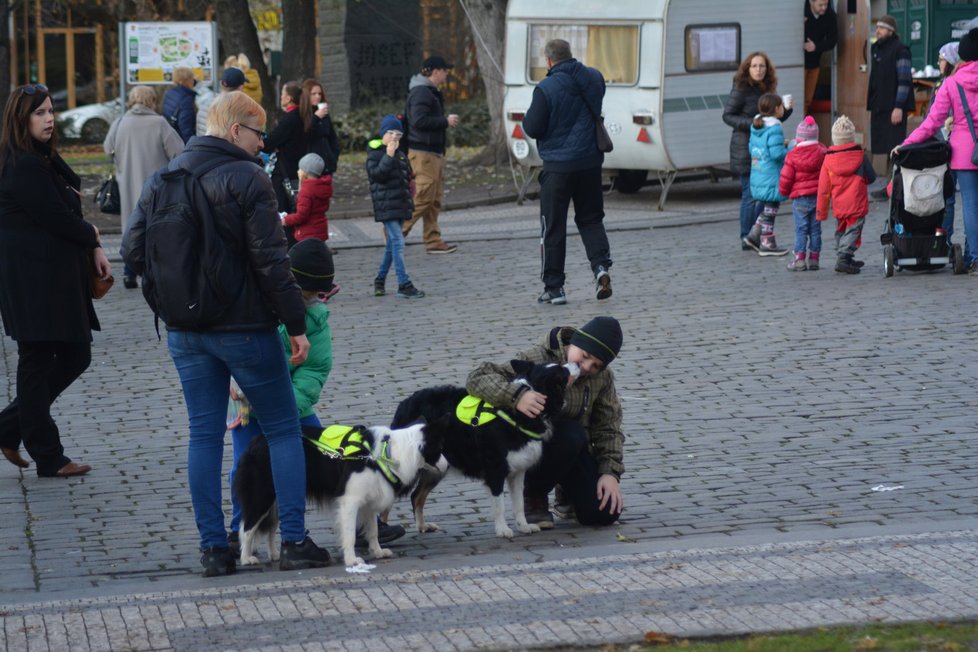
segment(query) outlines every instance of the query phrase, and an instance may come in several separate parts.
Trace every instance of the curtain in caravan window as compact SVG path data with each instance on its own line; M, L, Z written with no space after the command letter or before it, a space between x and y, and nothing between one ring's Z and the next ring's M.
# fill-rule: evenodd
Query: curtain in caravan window
M571 53L582 62L588 48L588 26L580 25L548 25L538 24L530 26L530 38L528 62L529 68L528 72L530 81L538 82L545 78L548 71L544 51L546 43L555 38L566 40L570 45Z
M607 83L616 84L633 84L637 81L638 63L638 29L634 26L590 26L588 34L588 49L582 59L586 65L596 68L602 72Z

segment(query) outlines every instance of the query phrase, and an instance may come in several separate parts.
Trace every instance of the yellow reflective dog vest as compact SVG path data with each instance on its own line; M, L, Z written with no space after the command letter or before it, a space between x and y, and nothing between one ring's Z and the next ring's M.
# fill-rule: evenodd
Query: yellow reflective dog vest
M384 476L397 490L401 490L402 484L395 470L398 465L390 458L390 436L385 436L380 440L376 454L372 451L368 442L365 438L366 428L362 426L331 425L322 430L318 439L305 438L311 443L324 455L341 460L347 460L368 459L373 461Z
M505 411L496 407L480 398L470 395L465 395L456 407L456 416L459 421L468 425L476 427L487 425L498 417L513 427L519 430L532 439L540 439L544 433L534 432L520 425Z

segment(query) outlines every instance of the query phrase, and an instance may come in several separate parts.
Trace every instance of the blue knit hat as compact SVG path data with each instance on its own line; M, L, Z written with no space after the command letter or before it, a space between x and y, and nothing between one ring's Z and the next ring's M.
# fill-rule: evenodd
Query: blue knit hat
M380 123L380 127L377 133L382 137L389 131L398 131L403 132L403 126L400 120L392 114L388 114L383 117Z

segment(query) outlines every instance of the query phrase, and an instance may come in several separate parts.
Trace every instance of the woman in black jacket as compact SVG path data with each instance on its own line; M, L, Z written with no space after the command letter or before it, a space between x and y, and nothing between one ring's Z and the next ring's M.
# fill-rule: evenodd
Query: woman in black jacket
M279 104L285 113L271 132L267 134L264 143L264 151L277 154L277 160L272 179L280 212L294 212L294 198L298 191L298 162L308 151L313 123L313 114L308 95L302 92L302 86L299 82L290 81L283 86Z
M88 368L91 358L91 331L101 329L92 304L90 277L92 263L103 278L111 273L111 266L100 246L98 229L83 219L79 191L80 179L56 152L53 107L47 88L37 83L16 88L10 95L3 116L0 137L0 309L6 333L17 342L18 362L16 382L17 396L0 414L0 451L8 461L24 469L30 464L19 454L20 441L36 464L39 477L64 477L87 474L91 466L72 462L64 453L58 428L50 414L51 403Z
M338 137L329 115L329 109L327 99L322 85L318 80L309 78L303 81L303 94L307 96L312 112L312 125L309 138L309 148L307 153L315 153L324 159L326 173L332 175L336 170L340 153L340 145Z
M411 216L414 206L411 189L411 169L406 154L398 149L404 126L394 115L386 115L381 122L379 132L380 138L369 141L366 168L374 211L375 221L383 223L386 242L381 264L374 283L375 296L382 296L386 294L385 286L386 278L392 263L398 280L397 296L403 298L420 298L426 296L413 285L406 271L404 261L404 239L402 228L404 221Z
M144 294L149 287L156 305L210 305L218 315L205 324L167 324L167 344L183 388L189 419L188 481L199 535L204 577L235 572L235 561L225 529L221 476L229 382L232 375L260 417L268 444L282 540L279 567L283 570L323 567L329 562L328 552L315 545L305 531L305 467L298 410L277 326L281 322L286 329L292 354L288 361L298 367L309 353L303 296L291 272L284 234L276 210L271 183L255 158L262 147L266 112L242 91L221 94L210 107L206 135L192 138L184 152L147 180L123 240L122 257L135 272L145 275ZM205 198L209 207L193 211L212 221L217 242L207 248L208 282L196 285L209 289L188 297L184 291L189 274L204 275L179 263L194 252L199 262L205 257L203 237L157 244L159 215L156 209L172 201L163 174L181 171L200 174L196 196Z
M775 68L766 54L762 52L753 52L746 57L739 67L733 78L733 86L723 112L723 121L733 128L730 144L730 168L733 173L740 175L742 197L740 212L740 235L742 250L752 250L743 241L758 217L762 207L760 203L755 203L750 192L750 181L751 159L749 148L750 130L754 117L758 112L758 100L762 94L777 92L777 77ZM791 107L786 106L781 121L786 121L792 112Z

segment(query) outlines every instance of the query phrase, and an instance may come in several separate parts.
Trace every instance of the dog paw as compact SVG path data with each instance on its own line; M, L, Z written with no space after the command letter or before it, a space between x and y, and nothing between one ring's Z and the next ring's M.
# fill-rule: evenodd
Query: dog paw
M540 527L534 524L525 523L518 525L519 531L524 534L536 533L541 531Z
M392 558L395 554L389 549L384 548L380 548L375 551L371 551L372 556L376 559L387 558Z
M439 526L435 524L430 522L426 522L423 526L419 528L419 532L424 533L436 532L440 530Z
M257 556L251 556L249 557L242 557L240 561L240 565L244 566L255 565L260 565L261 563Z
M269 554L271 561L278 561L280 558L280 549L272 547L269 552Z
M359 566L365 564L364 559L355 556L353 557L344 557L344 563L346 567L352 567Z
M515 536L513 530L508 527L503 528L496 528L496 536L503 538L511 539Z

